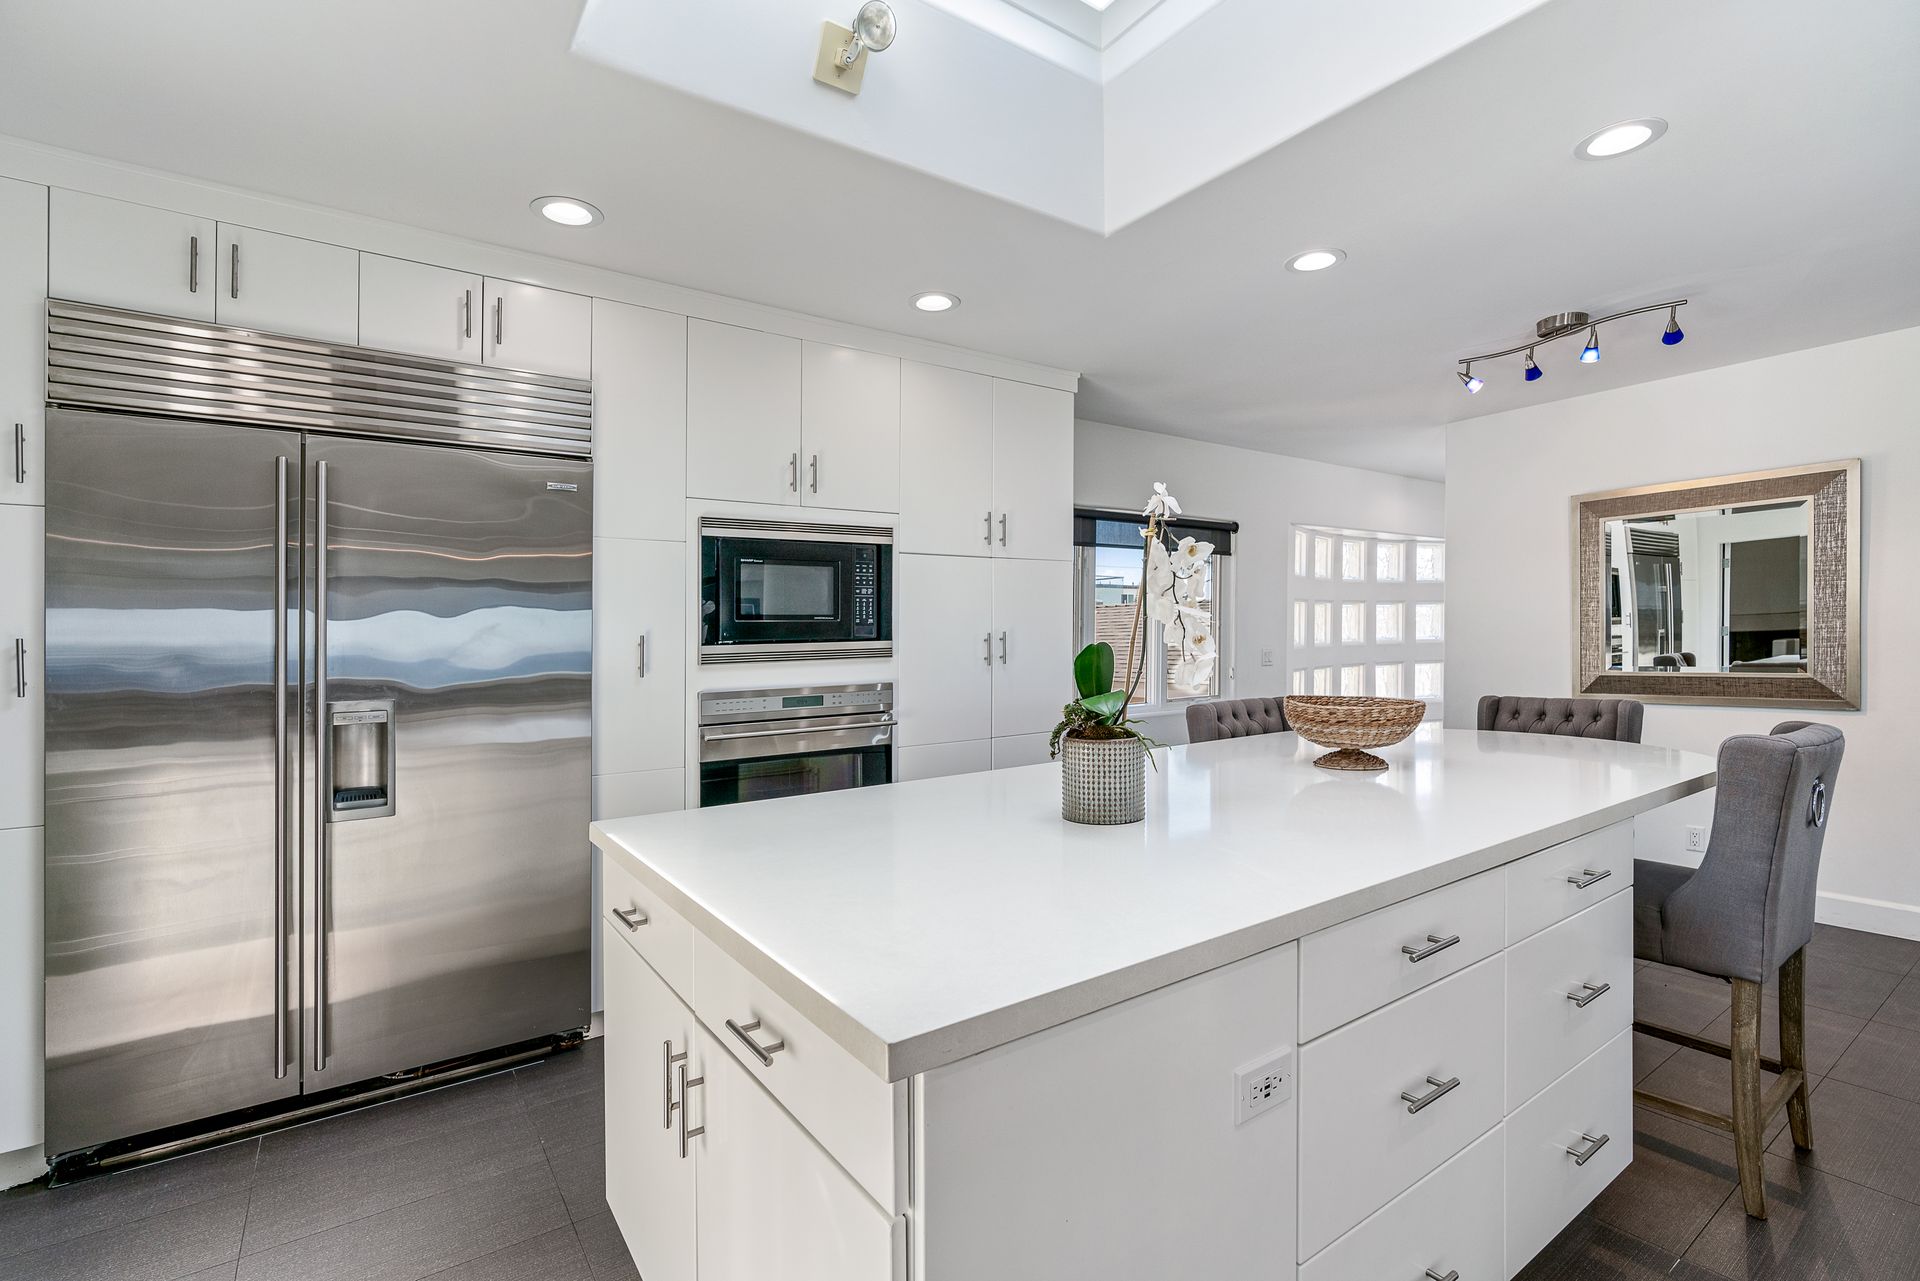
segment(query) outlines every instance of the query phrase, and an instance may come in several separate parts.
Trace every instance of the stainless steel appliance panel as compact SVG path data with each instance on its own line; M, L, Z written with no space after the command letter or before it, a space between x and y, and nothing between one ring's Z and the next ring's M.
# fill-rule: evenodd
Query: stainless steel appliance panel
M52 1154L285 1097L300 1088L294 984L293 846L275 796L292 801L296 700L282 697L296 657L283 642L287 577L298 572L299 434L55 410L47 420L46 567L46 1148Z
M314 546L307 600L316 658L309 671L309 723L326 727L306 748L314 787L307 835L312 911L307 991L314 1018L306 1062L309 1090L339 1085L585 1025L589 1018L590 863L584 834L590 811L591 467L586 462L315 436L308 441L309 538L324 540Z
M893 688L890 682L704 692L700 699L700 804L707 807L887 783L893 779Z

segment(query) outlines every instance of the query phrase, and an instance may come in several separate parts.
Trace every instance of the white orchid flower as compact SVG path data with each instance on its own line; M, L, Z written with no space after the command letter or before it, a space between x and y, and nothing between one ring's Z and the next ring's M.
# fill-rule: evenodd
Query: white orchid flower
M1154 493L1148 500L1143 510L1144 516L1164 520L1179 516L1181 512L1181 507L1177 500L1168 493L1166 485L1161 482L1154 482Z
M1200 574L1189 574L1184 576L1176 576L1175 589L1176 600L1182 605L1196 605L1204 598L1205 581Z
M1172 555L1177 573L1186 576L1194 573L1205 564L1215 551L1215 545L1210 542L1198 541L1191 537L1182 537Z

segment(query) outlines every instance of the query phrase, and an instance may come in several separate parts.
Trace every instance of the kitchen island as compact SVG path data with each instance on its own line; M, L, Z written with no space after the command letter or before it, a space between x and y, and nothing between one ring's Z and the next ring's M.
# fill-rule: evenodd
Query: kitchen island
M1632 815L1714 785L1712 759L1659 746L1426 728L1385 755L1385 774L1336 774L1310 765L1317 750L1286 733L1161 752L1141 825L1079 828L1058 819L1058 768L1043 766L594 824L606 872L607 1198L647 1281L1219 1277L1511 1276L1622 1168L1631 1150Z

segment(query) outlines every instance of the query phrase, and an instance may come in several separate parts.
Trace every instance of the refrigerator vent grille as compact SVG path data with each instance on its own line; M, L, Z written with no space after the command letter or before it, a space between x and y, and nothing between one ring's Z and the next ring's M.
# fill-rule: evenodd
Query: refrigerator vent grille
M593 401L588 381L319 342L59 300L48 300L47 398L51 404L143 414L306 428L337 433L574 457L591 457Z

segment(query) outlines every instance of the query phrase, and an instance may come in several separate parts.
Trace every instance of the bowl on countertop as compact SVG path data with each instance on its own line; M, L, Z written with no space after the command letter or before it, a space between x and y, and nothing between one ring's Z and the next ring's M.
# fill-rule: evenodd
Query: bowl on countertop
M1427 711L1427 703L1417 699L1319 695L1288 695L1284 700L1284 714L1290 727L1301 737L1320 746L1337 749L1315 759L1314 764L1321 768L1355 771L1385 770L1389 762L1365 749L1389 746L1405 739L1419 726Z

